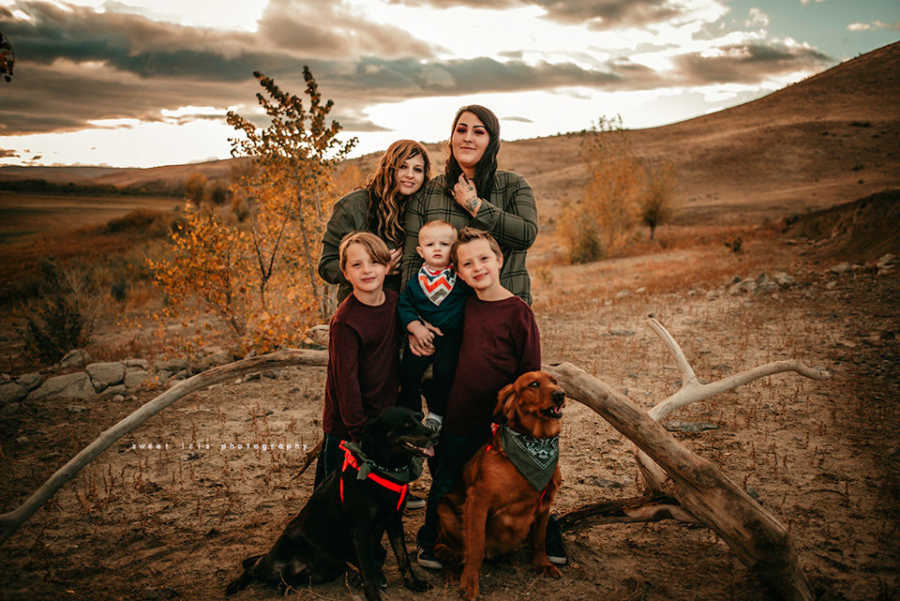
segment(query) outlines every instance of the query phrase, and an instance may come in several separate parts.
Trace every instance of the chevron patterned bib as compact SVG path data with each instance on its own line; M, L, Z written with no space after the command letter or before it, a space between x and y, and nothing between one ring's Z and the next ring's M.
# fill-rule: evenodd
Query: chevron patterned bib
M425 297L435 305L440 305L443 300L447 298L455 285L456 278L456 274L450 266L439 270L434 271L423 265L419 270L417 279Z

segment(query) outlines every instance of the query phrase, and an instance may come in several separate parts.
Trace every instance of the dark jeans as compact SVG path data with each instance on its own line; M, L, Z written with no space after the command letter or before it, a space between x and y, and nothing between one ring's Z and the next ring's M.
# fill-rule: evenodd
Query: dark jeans
M318 487L325 479L329 475L334 472L339 471L342 465L344 453L339 446L341 439L337 437L325 433L324 436L323 448L318 458L316 469L314 484L314 489Z
M434 342L435 350L434 354L422 357L414 355L406 345L401 367L401 389L398 405L417 411L421 411L421 394L425 396L427 408L431 412L444 416L446 411L447 401L455 373L461 340L461 329L446 329L441 336L436 336ZM433 365L432 378L424 384L420 381L429 365Z
M424 548L431 549L436 542L439 522L437 512L438 501L450 491L460 477L463 468L466 463L488 439L488 433L484 432L477 435L471 435L461 436L443 433L438 446L439 450L436 473L432 475L432 483L427 499L424 525L417 532L417 545Z

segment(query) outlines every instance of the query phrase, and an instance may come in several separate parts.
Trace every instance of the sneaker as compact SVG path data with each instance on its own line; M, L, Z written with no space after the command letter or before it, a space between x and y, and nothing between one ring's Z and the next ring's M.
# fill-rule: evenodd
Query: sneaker
M442 418L440 415L429 413L422 423L426 427L431 430L435 434L439 434L442 426Z
M384 590L388 588L388 583L385 575L383 571L379 570L377 577L377 585L379 589Z
M548 560L555 565L566 565L568 561L562 538L561 531L555 520L551 520L547 527L546 538L546 542L545 546Z
M427 549L419 546L417 556L417 563L422 567L435 570L443 568L443 564L433 555L433 549Z
M426 507L426 500L414 494L409 493L407 497L406 505L406 509L420 509Z

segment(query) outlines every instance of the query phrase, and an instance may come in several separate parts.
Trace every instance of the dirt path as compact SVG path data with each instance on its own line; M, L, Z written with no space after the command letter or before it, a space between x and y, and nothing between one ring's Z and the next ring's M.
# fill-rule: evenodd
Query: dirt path
M557 269L551 283L537 283L536 308L546 360L569 359L624 391L637 403L647 408L677 388L678 376L664 346L642 320L654 312L684 348L700 379L708 381L773 360L794 357L832 371L832 379L818 383L783 373L687 408L672 419L715 424L718 428L697 434L676 433L690 448L713 461L792 529L802 562L822 600L896 600L898 593L898 514L900 491L898 349L900 280L864 269L830 276L828 260L799 252L799 247L765 239L747 242L743 256L726 256L720 246L652 258ZM203 391L160 414L106 453L65 488L0 549L0 599L219 599L242 558L267 547L309 494L312 473L293 480L304 447L318 438L324 370L295 368ZM559 582L532 575L523 552L483 568L482 599L504 601L532 598L639 600L764 600L768 595L721 541L707 529L666 522L648 525L587 526L565 534L571 561ZM24 414L2 416L1 507L12 508L99 432L154 395L146 392L138 401L78 403L53 401L29 404ZM570 402L564 422L562 464L564 482L556 510L567 511L587 501L637 494L637 471L626 440L589 409ZM756 277L760 265L794 275L798 285L772 294L731 296L720 291L733 274ZM436 574L428 576L436 589L418 596L404 589L392 559L388 561L386 598L435 600L456 597ZM352 599L343 581L296 592L300 599ZM409 542L421 522L422 512L410 512L406 524ZM277 598L274 593L250 588L235 599ZM694 278L698 263L712 269L710 279ZM275 444L275 450L246 450L246 444ZM162 449L132 448L132 444L162 444Z

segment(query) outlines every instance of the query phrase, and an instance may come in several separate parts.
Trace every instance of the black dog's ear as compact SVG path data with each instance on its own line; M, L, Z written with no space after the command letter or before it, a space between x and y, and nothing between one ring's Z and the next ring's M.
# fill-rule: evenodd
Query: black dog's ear
M514 384L510 383L499 391L497 404L494 409L493 416L494 421L501 424L509 422L512 418L513 409L512 402L516 395Z

